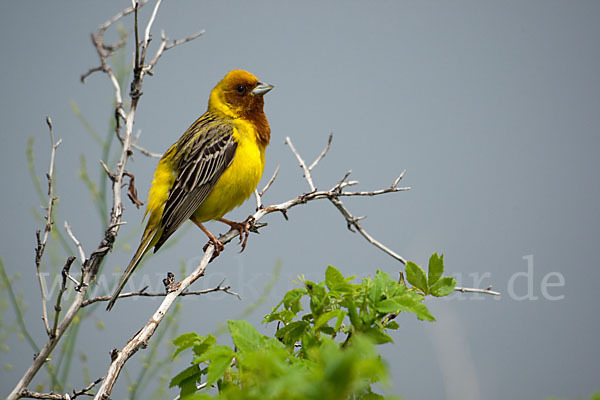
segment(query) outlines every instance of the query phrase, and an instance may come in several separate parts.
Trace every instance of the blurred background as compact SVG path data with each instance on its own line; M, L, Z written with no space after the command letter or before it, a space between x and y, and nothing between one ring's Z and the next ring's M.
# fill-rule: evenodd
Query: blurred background
M314 160L334 132L332 148L312 174L317 188L329 189L350 169L360 191L387 188L402 170L408 170L402 183L412 190L378 197L348 199L344 202L355 215L367 215L363 228L402 256L424 266L433 251L445 253L446 273L453 275L461 286L486 288L490 284L502 297L455 293L447 299L426 301L437 322L424 324L411 315L399 317L400 329L392 333L395 343L380 348L391 368L392 392L410 399L490 399L588 396L600 387L598 334L600 323L595 286L600 277L596 264L600 222L598 177L600 134L600 3L594 1L324 2L203 2L183 0L163 3L154 24L151 54L157 49L161 29L173 40L206 29L204 36L166 52L144 84L135 124L141 146L162 154L204 110L210 90L230 69L245 68L276 88L265 97L272 135L262 187L279 164L282 171L263 201L276 204L309 190L284 139L288 135L307 162ZM89 1L3 2L0 6L1 181L2 193L0 254L34 343L41 347L45 341L34 261L35 230L44 227L37 216L45 213L31 177L33 171L45 192L50 147L45 115L52 117L55 137L63 139L56 158L56 230L66 237L63 225L66 219L88 255L97 247L107 220L89 183L100 180L101 144L111 137L113 89L106 75L95 73L82 85L79 76L100 63L88 34L131 2ZM130 360L112 395L117 399L132 396L130 386L138 381L135 398L174 398L177 392L166 388L169 379L188 365L189 355L173 365L166 364L170 339L184 332L213 333L228 319L246 319L270 335L276 328L259 322L301 275L320 282L329 263L346 275L369 276L379 269L396 276L403 266L347 229L344 219L330 203L322 201L291 209L288 222L276 213L264 219L270 225L251 237L243 255L233 242L192 289L211 288L224 279L242 299L221 293L179 299L174 320L164 324L146 349ZM107 372L110 348L120 348L146 322L159 303L160 298L121 299L110 314L101 305L90 310L67 334L61 350L72 355L60 362L63 381L79 389ZM194 227L182 229L171 245L149 258L130 281L133 288L160 291L167 271L190 272L200 259L206 237ZM7 395L32 361L33 346L22 336L5 286L1 294L0 392ZM113 252L107 257L94 295L108 294L139 241L143 212L125 199L125 220ZM126 168L135 175L141 200L145 199L157 161L136 152ZM43 263L48 289L57 284L54 273L63 266L66 255L58 237L52 237ZM253 198L228 216L240 221L255 210ZM131 63L131 36L128 47L114 59L118 66ZM118 141L114 141L105 162L114 167ZM122 19L122 31L131 35L133 18ZM109 42L119 40L117 25L105 34ZM145 27L153 6L145 6L140 14ZM225 232L224 224L208 223L212 232ZM27 152L34 157L34 167L28 166ZM42 372L35 383L48 379Z

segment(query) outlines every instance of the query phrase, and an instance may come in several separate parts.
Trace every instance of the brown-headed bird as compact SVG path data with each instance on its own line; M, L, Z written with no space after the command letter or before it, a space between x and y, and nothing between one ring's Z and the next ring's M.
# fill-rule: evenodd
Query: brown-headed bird
M177 229L188 219L195 223L209 238L214 245L216 254L223 249L223 244L201 224L210 220L218 220L240 231L240 242L244 234L243 249L248 236L247 224L235 222L222 218L225 214L243 203L253 192L261 179L265 162L265 151L270 139L270 127L263 109L264 104L263 95L270 91L274 86L260 82L252 73L241 70L232 70L211 91L207 111L191 125L175 144L165 152L157 166L149 193L146 214L149 218L138 248L123 275L107 306L107 310L111 309L128 279L145 254L153 247L155 253Z

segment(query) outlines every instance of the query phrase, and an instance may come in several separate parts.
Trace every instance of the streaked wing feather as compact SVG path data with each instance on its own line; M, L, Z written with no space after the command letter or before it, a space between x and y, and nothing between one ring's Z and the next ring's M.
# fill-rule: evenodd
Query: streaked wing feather
M197 137L193 143L186 142L185 145L191 147L179 164L177 176L166 203L161 222L163 229L161 237L155 246L154 251L158 250L164 243L197 209L207 197L222 174L233 160L237 144L233 139L233 127L228 124L218 123L199 128L208 130Z

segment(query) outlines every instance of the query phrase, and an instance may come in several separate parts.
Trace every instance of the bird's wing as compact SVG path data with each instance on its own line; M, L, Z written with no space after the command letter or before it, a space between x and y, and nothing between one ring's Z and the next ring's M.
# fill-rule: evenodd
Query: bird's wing
M223 122L213 123L207 120L208 124L201 126L194 124L190 129L205 131L203 132L183 136L178 151L183 151L184 155L179 163L177 170L177 176L166 203L161 221L161 225L163 229L161 236L155 246L154 251L158 250L164 243L178 228L184 222L188 220L206 198L222 174L233 160L237 145L233 137L233 125Z

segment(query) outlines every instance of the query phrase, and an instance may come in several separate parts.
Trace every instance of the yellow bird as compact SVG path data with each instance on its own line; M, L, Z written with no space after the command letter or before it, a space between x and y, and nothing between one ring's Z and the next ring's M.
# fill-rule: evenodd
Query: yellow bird
M210 220L218 220L240 231L240 242L244 234L243 249L248 235L247 224L227 220L222 217L249 198L260 181L264 169L266 148L270 139L270 127L263 109L264 104L263 95L270 91L274 86L260 82L252 73L241 70L232 70L211 91L207 111L190 126L177 142L165 152L157 166L149 193L145 217L150 215L138 248L123 275L107 306L107 310L111 309L128 279L145 254L153 247L155 253L177 229L189 218L210 238L217 254L223 249L223 244L201 224Z

